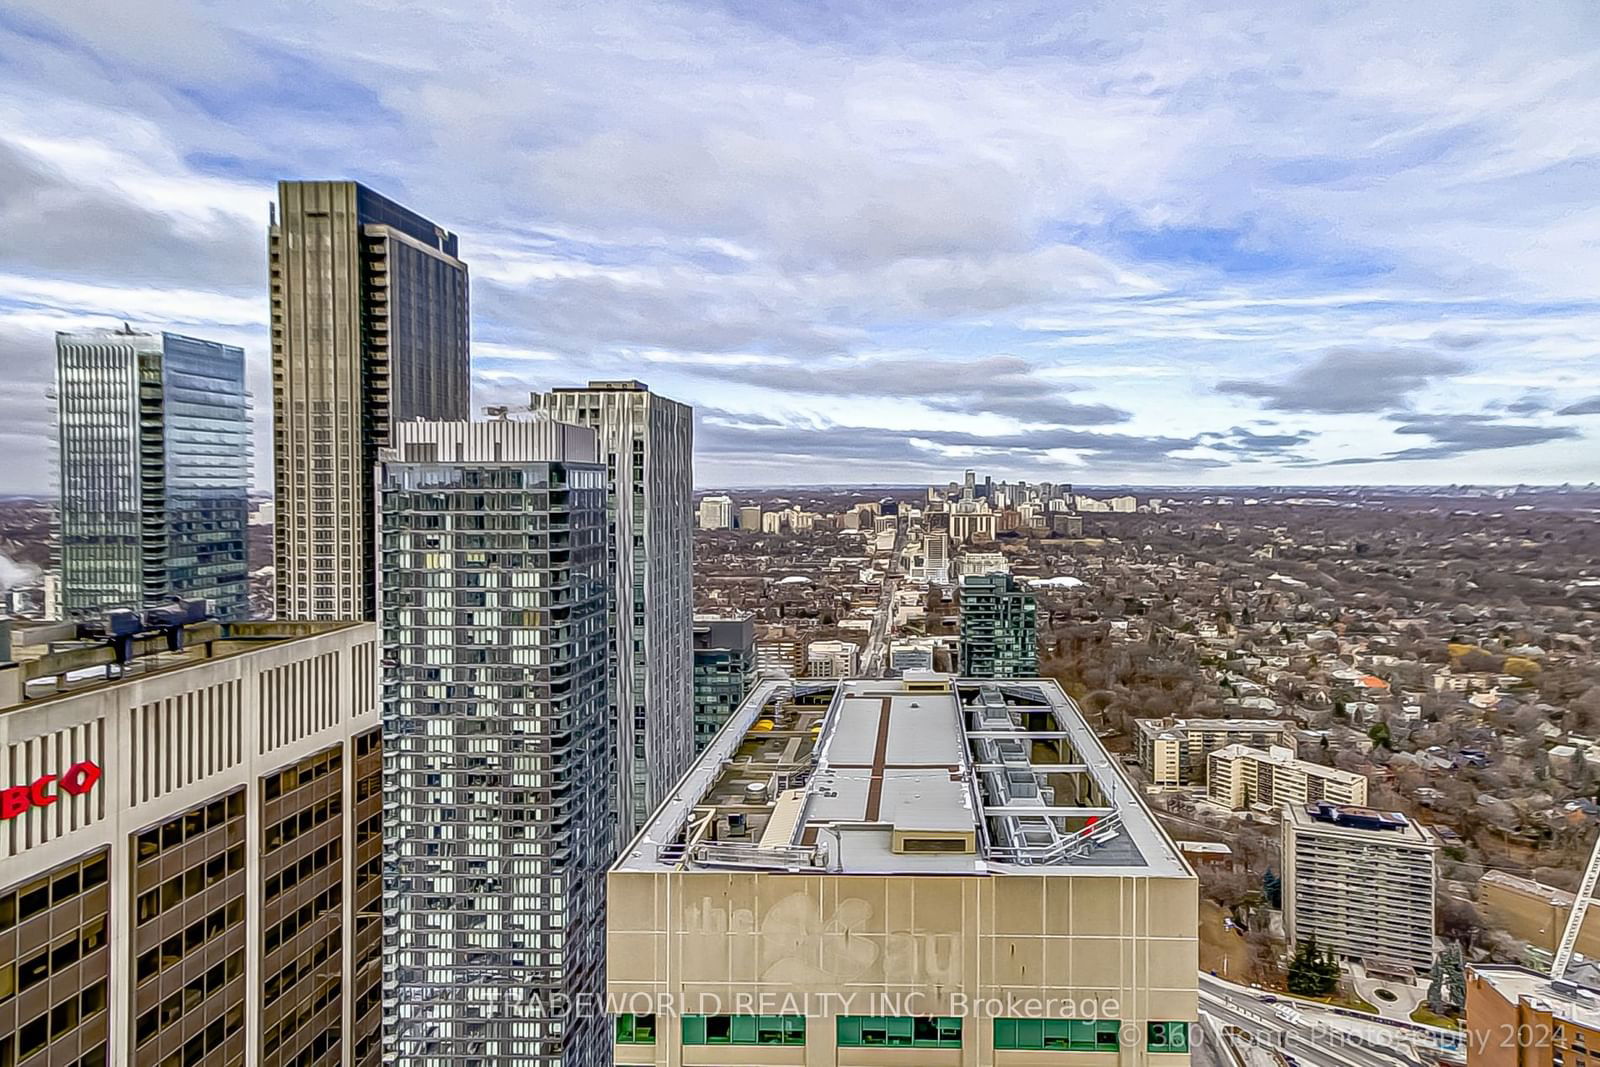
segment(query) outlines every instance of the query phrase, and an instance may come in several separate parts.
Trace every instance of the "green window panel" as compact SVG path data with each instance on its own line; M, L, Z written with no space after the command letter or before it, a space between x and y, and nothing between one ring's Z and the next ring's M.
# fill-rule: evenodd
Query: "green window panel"
M1012 1019L998 1018L994 1021L995 1049L1071 1051L1117 1051L1120 1046L1120 1023L1114 1020Z
M960 1048L962 1044L962 1020L958 1018L928 1017L878 1017L845 1015L837 1018L837 1042L840 1047L893 1047Z
M686 1045L805 1045L805 1016L762 1015L685 1015L682 1019L682 1043Z
M656 1043L656 1016L652 1014L642 1014L624 1013L616 1016L616 1043L652 1045Z
M1189 1023L1182 1021L1154 1021L1147 1024L1147 1051L1165 1053L1189 1053Z

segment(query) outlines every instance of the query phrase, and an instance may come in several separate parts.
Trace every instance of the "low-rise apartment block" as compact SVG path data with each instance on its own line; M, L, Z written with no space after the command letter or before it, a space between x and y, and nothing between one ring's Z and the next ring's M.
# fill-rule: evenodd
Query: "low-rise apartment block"
M342 1063L370 1067L380 1062L382 779L375 634L372 623L217 622L177 604L162 611L109 618L109 634L61 623L16 631L0 626L0 980L0 1063L109 1065Z
M901 638L890 641L888 649L888 662L890 675L899 676L909 671L924 670L933 670L935 666L935 656L940 644L937 640L930 638Z
M1428 831L1401 814L1325 802L1287 806L1282 823L1283 907L1288 942L1293 945L1314 935L1319 945L1347 958L1386 966L1405 965L1426 973L1434 958L1436 839Z
M1147 719L1138 721L1136 742L1139 761L1154 786L1172 787L1199 784L1203 781L1211 753L1231 745L1240 744L1256 749L1293 748L1295 744L1293 724L1263 719Z
M1055 1063L1186 1067L1196 1011L1197 891L1193 873L1073 704L1053 681L965 679L915 670L899 680L763 680L611 870L608 888L608 984L616 1022L615 1063L629 1067L759 1064L798 1067L1019 1067Z
M860 646L852 642L839 640L819 640L808 643L806 675L815 678L841 678L856 674L859 668Z
M1235 811L1241 811L1257 805L1276 809L1284 805L1303 805L1325 800L1340 804L1363 805L1367 802L1367 780L1363 775L1324 766L1295 758L1292 749L1277 747L1262 751L1235 743L1214 752L1209 757L1207 796L1213 802Z
M792 637L758 637L755 647L755 662L757 671L771 671L795 675L802 674L805 666L804 645Z
M1475 964L1467 969L1466 1026L1467 1067L1577 1067L1590 1063L1600 1047L1600 991L1571 981L1553 980L1548 975L1515 965Z

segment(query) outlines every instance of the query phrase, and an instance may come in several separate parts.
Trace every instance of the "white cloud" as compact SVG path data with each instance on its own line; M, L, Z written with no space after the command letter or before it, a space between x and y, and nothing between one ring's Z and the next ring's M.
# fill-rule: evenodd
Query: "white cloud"
M1047 386L1081 383L1056 416L1131 411L1130 433L1216 433L1251 419L1261 398L1215 392L1217 380L1296 383L1331 349L1430 351L1465 368L1407 389L1414 403L1442 411L1480 410L1514 379L1551 388L1556 406L1589 396L1600 321L1600 212L1591 201L1600 130L1572 117L1600 110L1600 40L1583 0L1521 8L1353 3L1311 8L1181 1L1143 12L1121 4L1057 10L1002 2L984 9L861 5L845 18L797 5L634 4L618 0L527 6L201 3L137 0L110 8L24 0L0 32L0 357L14 380L35 380L38 337L104 315L248 341L255 381L264 383L265 211L274 177L361 177L460 232L473 276L481 391L648 366L653 384L702 404L757 404L726 372L912 359L966 364L1012 352ZM1004 433L1030 422L1023 411L934 413L912 396L838 397L790 379L791 407L919 427ZM1597 451L1557 442L1475 460L1478 475L1529 481ZM1349 473L1378 479L1429 469L1410 461ZM1341 439L1325 433L1304 446L1332 457ZM748 468L771 478L783 465L751 456ZM1286 430L1325 430L1312 412Z

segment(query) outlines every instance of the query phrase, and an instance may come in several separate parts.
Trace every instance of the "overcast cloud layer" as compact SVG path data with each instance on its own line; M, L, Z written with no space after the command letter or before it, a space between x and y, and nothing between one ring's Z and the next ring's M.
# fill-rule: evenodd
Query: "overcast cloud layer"
M48 487L54 331L127 321L245 345L251 359L260 470L270 461L265 282L266 212L278 178L358 178L457 231L472 272L477 403L523 402L528 391L598 377L634 376L700 409L698 481L705 485L944 480L963 468L1084 483L1564 482L1600 479L1600 121L1600 23L1589 0L1535 4L1160 4L964 5L788 2L466 4L56 2L5 0L0 8L0 376L0 493Z

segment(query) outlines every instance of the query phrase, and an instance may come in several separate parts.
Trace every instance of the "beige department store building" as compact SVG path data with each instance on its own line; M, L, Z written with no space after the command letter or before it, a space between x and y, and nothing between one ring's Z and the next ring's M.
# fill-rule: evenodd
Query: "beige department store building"
M729 1065L950 1065L1186 1065L1197 1008L1197 893L1194 875L1072 703L1052 680L993 681L911 672L897 680L766 680L751 694L609 873L608 1005L616 1014L616 1063L625 1067Z

